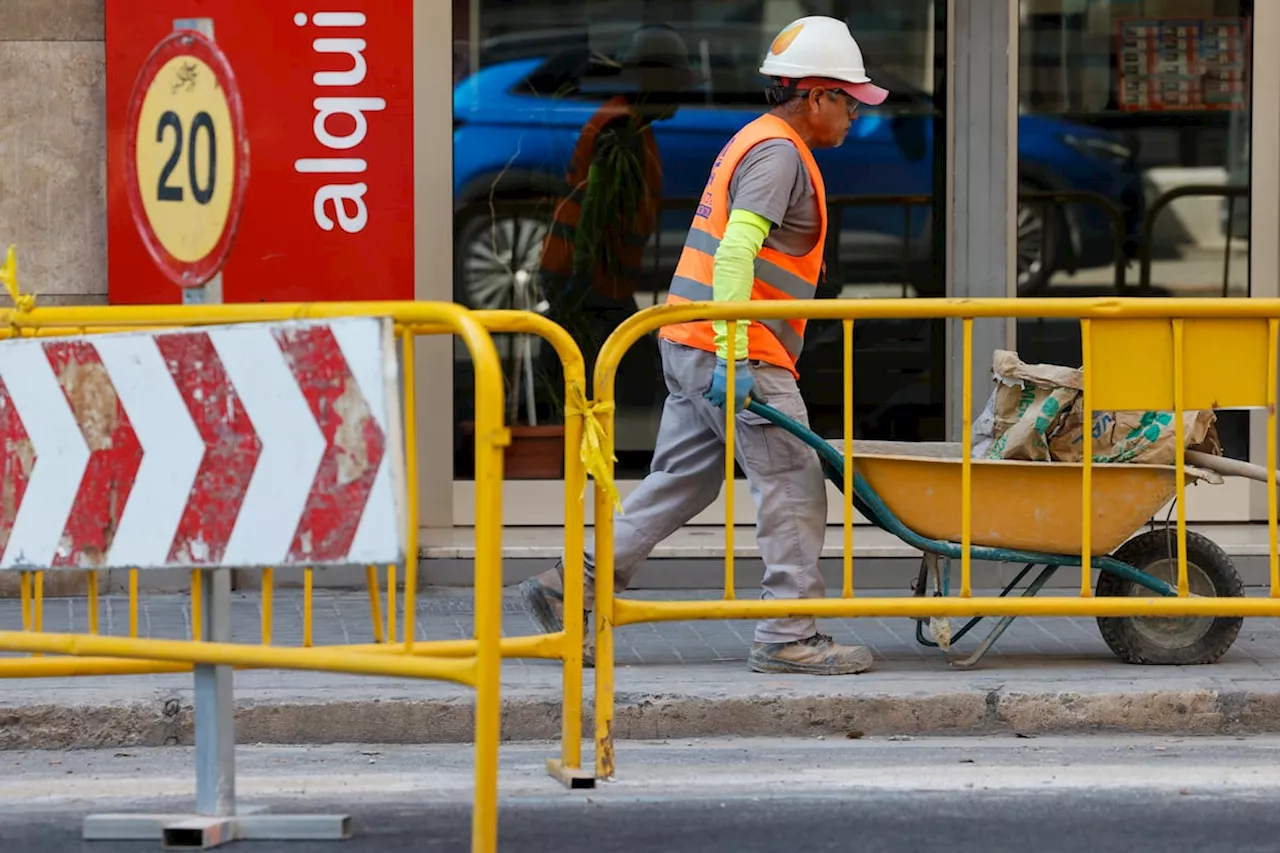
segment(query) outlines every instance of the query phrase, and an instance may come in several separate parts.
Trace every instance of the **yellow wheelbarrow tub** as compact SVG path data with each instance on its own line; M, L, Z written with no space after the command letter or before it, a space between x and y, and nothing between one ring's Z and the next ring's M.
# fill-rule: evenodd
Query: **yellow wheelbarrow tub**
M1082 516L1083 464L1077 463L973 459L972 466L972 545L1056 554L1082 554ZM858 441L854 443L854 467L876 494L907 528L927 538L958 543L962 540L961 520L962 452L960 443ZM1175 466L1121 463L1092 465L1092 505L1091 556L1112 554L1176 495ZM1185 466L1187 484L1223 481L1215 472ZM843 440L828 441L842 455Z

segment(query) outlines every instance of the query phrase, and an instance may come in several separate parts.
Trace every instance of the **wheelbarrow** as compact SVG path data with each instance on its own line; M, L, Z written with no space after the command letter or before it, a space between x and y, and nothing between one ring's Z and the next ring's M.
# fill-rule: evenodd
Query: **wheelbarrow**
M1020 594L1036 596L1061 567L1082 566L1082 464L974 459L971 464L971 559L1025 565L999 594L1007 597L1033 570L1041 569ZM924 553L919 574L912 586L915 596L950 594L951 561L962 557L960 514L963 451L960 443L856 441L854 445L853 506L870 522ZM1177 536L1168 524L1134 535L1176 496L1175 466L1094 463L1090 566L1098 569L1096 596L1177 595ZM1128 663L1162 665L1208 664L1217 661L1234 643L1243 621L1238 617L1098 617L1097 622L1103 639L1118 658ZM1189 593L1200 596L1243 596L1243 582L1227 554L1207 537L1187 530L1187 564ZM974 617L953 633L949 618L916 619L916 641L947 652L951 665L971 668L987 653L1016 617L1003 616L976 649L966 657L954 654L951 647L984 619ZM828 441L767 404L750 399L746 409L782 428L816 451L827 478L841 491L845 490L843 441ZM1254 465L1188 452L1198 464L1184 466L1186 482L1222 483L1219 471L1259 479Z

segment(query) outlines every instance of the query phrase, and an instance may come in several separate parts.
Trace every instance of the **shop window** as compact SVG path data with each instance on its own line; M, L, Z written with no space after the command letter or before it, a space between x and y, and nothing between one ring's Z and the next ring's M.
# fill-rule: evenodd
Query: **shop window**
M1253 2L1238 0L1022 0L1021 11L1019 82L1020 107L1018 241L1018 294L1026 296L1086 296L1111 295L1243 298L1249 297L1249 155ZM1081 357L1077 323L1028 319L1019 323L1018 347L1025 360L1079 365ZM1227 455L1249 458L1247 412L1220 412L1218 426Z
M941 80L946 0L735 0L698 4L659 0L481 0L455 4L454 165L455 300L472 307L544 310L572 332L592 366L600 344L628 315L663 301L699 195L716 154L733 133L767 108L759 64L772 39L789 21L809 13L844 17L865 51L871 75L894 93L879 109L864 108L842 148L817 152L829 194L828 274L821 297L943 295L943 228L939 227L942 169L937 165L945 117ZM941 322L858 322L855 343L856 423L860 437L941 440L945 397ZM608 162L611 214L577 229L589 229L597 266L572 272L572 287L564 286L578 244L556 243L557 219L581 136L617 97L638 100L653 120L651 143L617 132ZM620 478L641 478L650 462L665 390L654 336L634 345L618 372L617 451ZM563 396L554 356L538 340L500 339L508 377L509 423L553 433L563 419ZM799 371L815 428L834 438L842 428L843 347L839 322L810 323ZM455 477L471 477L470 365L460 349L454 374L459 421ZM644 226L630 213L657 189L657 215ZM553 459L547 470L509 465L509 477L557 478ZM645 46L637 36L652 27L664 29Z

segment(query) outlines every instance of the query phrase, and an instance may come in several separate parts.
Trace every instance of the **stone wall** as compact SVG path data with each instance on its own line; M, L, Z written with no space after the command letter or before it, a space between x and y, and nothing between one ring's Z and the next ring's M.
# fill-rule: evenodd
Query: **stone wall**
M22 290L39 295L39 305L106 302L105 102L104 0L0 0L0 252L16 244ZM44 580L44 595L84 594L86 579L83 573L48 573ZM17 596L18 575L0 572L0 597ZM9 302L1 287L0 301Z
M0 0L0 251L16 243L22 290L37 294L41 305L103 303L106 299L105 96L104 0Z

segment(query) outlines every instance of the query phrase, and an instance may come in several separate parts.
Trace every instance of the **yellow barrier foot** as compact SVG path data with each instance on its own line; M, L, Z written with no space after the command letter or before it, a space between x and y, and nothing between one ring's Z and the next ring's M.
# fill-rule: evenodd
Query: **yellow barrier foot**
M560 759L548 759L546 763L547 770L552 777L570 789L591 789L595 787L595 777L590 773L580 768L566 768Z

